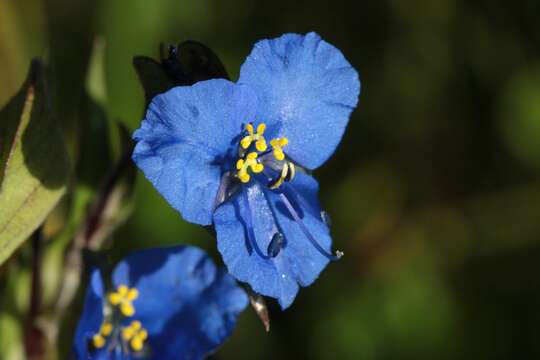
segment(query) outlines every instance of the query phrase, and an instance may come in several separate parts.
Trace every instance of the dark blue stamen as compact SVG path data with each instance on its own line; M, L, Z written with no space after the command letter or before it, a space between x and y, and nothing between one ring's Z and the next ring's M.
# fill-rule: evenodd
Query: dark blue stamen
M324 256L333 261L339 260L344 253L336 252L336 255L333 255L324 249L322 247L313 236L309 231L304 223L292 205L288 198L284 193L280 193L279 195L284 204L292 217L299 226L301 230L315 248Z
M273 258L277 256L278 255L285 244L285 239L283 234L279 232L278 232L273 235L273 236L268 246L268 247L267 251L269 256Z

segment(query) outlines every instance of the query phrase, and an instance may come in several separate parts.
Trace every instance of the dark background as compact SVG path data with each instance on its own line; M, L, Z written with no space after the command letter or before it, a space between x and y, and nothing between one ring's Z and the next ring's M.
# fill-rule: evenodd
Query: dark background
M144 108L143 94L130 60L135 55L157 56L160 41L176 43L190 38L205 43L219 55L234 80L255 41L289 32L316 32L340 49L361 75L362 88L359 104L337 153L315 175L321 181L321 202L332 218L335 248L346 252L342 261L331 264L314 285L301 291L292 307L283 313L272 303L272 331L267 335L251 309L241 316L236 332L216 355L215 359L540 359L540 92L540 1L456 1L446 0L298 1L140 0L112 1L52 0L0 0L0 106L6 103L23 81L30 59L36 55L48 59L57 82L55 102L69 141L70 124L83 114L82 94L88 92L105 111L112 129L115 122L123 122L131 130L138 127ZM183 221L139 173L133 215L115 235L111 252L118 259L133 249L167 244L188 243L204 247L220 262L213 239L203 229ZM84 139L98 154L103 140L89 136ZM98 172L100 159L96 156L95 165L86 172ZM0 326L3 338L8 328L4 319ZM111 135L112 154L119 151Z

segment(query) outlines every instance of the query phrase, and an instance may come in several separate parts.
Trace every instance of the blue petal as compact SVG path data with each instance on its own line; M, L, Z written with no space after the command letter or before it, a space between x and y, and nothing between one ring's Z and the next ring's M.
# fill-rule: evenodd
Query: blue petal
M241 68L239 83L248 85L255 90L259 99L259 118L269 123L269 128L280 128L276 133L271 135L289 138L289 144L286 149L287 154L302 166L313 169L321 165L331 156L341 139L349 119L350 114L357 104L360 87L358 74L338 49L323 40L316 33L310 33L305 36L294 34L286 34L273 40L263 40L257 43Z
M243 290L239 288L233 278L222 270L217 268L211 260L203 251L195 247L180 246L176 247L152 249L133 253L118 265L113 274L113 285L125 284L138 289L140 295L134 302L136 312L134 318L140 320L149 333L149 343L153 358L161 359L172 358L199 359L216 349L232 332L239 314L247 305L248 300Z
M253 181L241 194L218 208L214 216L214 221L217 233L218 248L230 273L239 280L248 283L256 292L266 296L277 298L283 310L291 305L300 286L307 286L313 283L327 264L329 260L316 250L287 211L279 194L268 190ZM312 177L299 173L291 184L295 191L303 196L309 208L301 208L302 220L312 234L326 251L330 251L331 241L328 229L320 217L320 209L317 198L318 185ZM277 231L284 233L286 246L273 258L266 256L269 243ZM251 221L256 244L265 257L259 255L249 239L249 225Z
M91 359L90 355L88 351L88 340L99 331L100 326L103 320L103 297L104 293L102 277L98 269L91 272L90 283L86 292L85 301L82 315L78 323L74 340L74 350L78 359Z
M234 140L242 131L242 124L253 120L256 113L256 97L248 87L236 85L223 79L216 79L200 82L188 87L176 87L154 98L140 127L133 136L137 143L132 157L135 162L165 199L179 212L185 220L202 225L210 225L212 218L212 213L225 161L230 154Z

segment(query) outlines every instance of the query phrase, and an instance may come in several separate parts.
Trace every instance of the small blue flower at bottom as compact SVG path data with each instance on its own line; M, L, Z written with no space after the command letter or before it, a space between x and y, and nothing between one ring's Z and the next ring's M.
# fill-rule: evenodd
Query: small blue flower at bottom
M234 329L238 315L244 310L248 302L247 296L230 275L215 266L211 259L199 248L187 246L179 246L168 248L157 248L134 252L118 264L112 274L112 290L107 292L100 271L93 270L86 294L84 309L76 330L74 341L74 350L78 359L200 359L213 352L227 339Z
M331 156L342 138L351 113L357 104L360 87L358 74L338 49L323 40L315 32L306 35L286 34L278 38L258 42L242 66L238 83L217 79L199 82L191 86L176 87L154 98L139 129L132 135L137 143L132 158L145 175L168 202L188 221L202 225L215 225L218 248L230 273L240 281L248 283L255 292L278 299L283 309L291 305L300 287L312 284L329 261L339 258L341 253L332 254L328 218L318 203L318 182L309 174Z

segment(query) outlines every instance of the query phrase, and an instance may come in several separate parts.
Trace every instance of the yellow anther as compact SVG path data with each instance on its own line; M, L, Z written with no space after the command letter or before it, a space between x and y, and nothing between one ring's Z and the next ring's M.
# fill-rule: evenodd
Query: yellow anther
M244 160L243 159L239 159L236 164L236 166L237 170L241 170L242 169L244 164Z
M115 306L119 304L122 300L122 296L119 294L115 292L109 294L108 298L110 303Z
M250 181L251 177L248 173L248 169L255 173L261 173L264 169L264 165L257 161L258 154L255 152L251 152L246 155L245 159L239 159L236 164L237 171L237 176L242 183L246 183Z
M271 139L270 143L273 149L273 153L275 158L280 161L285 159L285 155L282 148L288 144L288 139L286 138L279 138L277 139Z
M142 350L144 344L144 340L136 336L130 342L130 344L133 350L138 351Z
M281 149L276 148L273 153L276 159L280 161L284 159L285 157L283 150Z
M107 343L106 338L112 333L113 329L113 325L109 322L108 321L104 321L101 325L98 333L92 336L92 343L95 348L102 348Z
M256 140L255 146L258 151L262 152L266 151L267 147L267 146L266 142L264 138L262 138L257 141Z
M123 302L120 306L120 310L123 315L127 317L130 317L134 315L135 313L135 309L133 305L129 302Z
M129 290L129 288L125 285L121 285L117 287L117 292L120 296L124 297L128 294Z
M105 338L101 335L99 334L97 334L92 337L92 342L94 347L97 348L101 348L105 346L106 342Z
M129 325L121 327L119 333L113 333L114 329L113 325L108 321L104 321L100 327L100 332L92 336L92 345L96 348L103 348L107 343L107 337L113 334L114 338L109 341L114 342L120 340L115 337L120 336L121 340L126 346L130 346L135 351L140 351L144 347L144 343L148 336L147 330L143 328L142 323L138 320L133 320Z
M144 341L147 339L148 335L147 331L143 328L140 321L135 320L128 326L122 329L122 336L123 340L129 343L133 350L138 351L142 350L144 345Z
M113 329L113 325L109 322L105 322L101 325L100 330L100 334L105 337L110 335L111 334Z
M145 329L141 329L138 333L137 336L143 340L146 340L148 336L148 334L146 330Z
M243 138L240 143L241 143L242 148L246 149L250 146L252 141L251 136L247 136Z
M240 143L243 149L247 149L255 140L255 146L258 151L265 151L267 148L266 141L263 135L266 129L266 125L264 123L260 123L257 127L257 131L258 132L254 133L254 129L252 124L248 124L244 127L248 133L245 137L241 139Z
M138 290L135 288L131 288L126 295L127 300L131 301L135 300L138 296Z
M122 337L125 341L129 341L135 334L135 330L130 326L129 326L122 329Z
M140 321L136 320L134 321L132 321L131 326L134 330L138 330L141 329L142 325Z
M140 294L136 288L130 288L125 285L121 285L117 287L117 291L109 294L108 297L109 302L114 306L119 306L121 313L125 316L129 317L135 315L135 309L132 303L138 296Z
M240 172L238 176L239 178L242 183L246 183L249 182L250 178L250 175L246 173L242 173L241 175Z
M255 173L259 173L263 171L264 169L264 165L259 163L258 163L251 166L251 170Z

